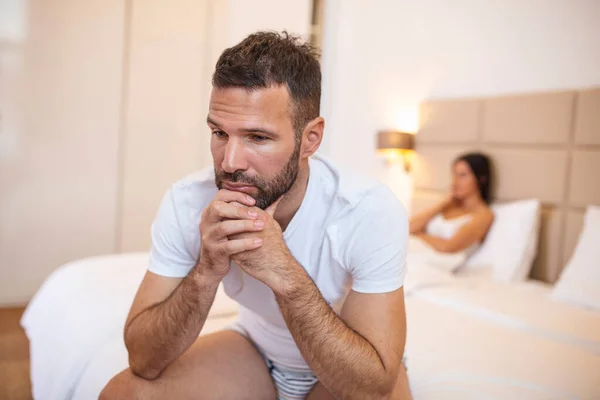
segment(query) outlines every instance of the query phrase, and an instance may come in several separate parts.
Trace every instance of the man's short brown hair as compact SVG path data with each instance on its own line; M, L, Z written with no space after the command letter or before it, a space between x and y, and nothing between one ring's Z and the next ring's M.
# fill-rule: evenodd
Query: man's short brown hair
M299 140L303 130L308 122L320 115L321 77L321 71L314 48L300 39L285 32L281 33L271 32L258 32L252 34L236 45L225 50L218 60L212 81L213 87L218 88L244 87L250 90L282 85L287 86L292 102L292 108L291 112L293 125L297 140Z

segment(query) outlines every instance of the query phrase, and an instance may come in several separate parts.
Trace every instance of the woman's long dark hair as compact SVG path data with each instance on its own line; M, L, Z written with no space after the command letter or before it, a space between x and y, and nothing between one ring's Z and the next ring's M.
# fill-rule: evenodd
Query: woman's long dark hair
M477 179L478 186L482 199L489 205L491 201L491 165L489 157L482 153L474 152L472 153L467 153L459 156L454 162L455 164L460 161L466 162Z

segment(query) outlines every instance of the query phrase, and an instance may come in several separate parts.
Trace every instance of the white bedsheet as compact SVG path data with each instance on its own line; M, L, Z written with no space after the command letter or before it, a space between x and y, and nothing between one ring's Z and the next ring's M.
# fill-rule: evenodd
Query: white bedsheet
M124 369L128 367L128 354L121 335L115 335L101 347L95 355L90 360L77 382L75 382L72 400L85 400L96 399L104 387L112 377ZM233 322L238 317L235 315L219 317L211 317L206 321L201 333L201 336L221 330Z
M600 399L600 357L575 346L504 326L416 298L407 298L407 322L408 326L406 354L408 361L408 373L415 400L462 399L518 399L539 400L560 399Z
M408 298L407 303L408 335L406 351L410 384L415 400L462 399L526 399L530 400L569 399L594 399L596 394L600 393L600 357L573 346L502 326L416 298ZM115 335L98 350L89 362L75 386L72 399L83 400L96 398L109 379L127 366L127 353L121 337ZM209 319L204 333L220 330L233 321L235 316Z
M30 302L20 322L30 340L30 373L33 397L37 399L70 399L74 389L90 359L100 351L106 343L118 339L122 341L124 325L130 306L141 281L147 269L148 253L131 253L96 257L80 260L67 264L56 270L44 283ZM237 303L229 298L220 287L210 313L210 318L232 316L237 310Z
M566 342L586 349L600 356L600 313L557 301L551 298L551 286L541 282L531 281L511 284L479 279L457 278L453 285L426 287L414 292L413 296L460 312L465 313L506 326L519 329L558 341Z
M53 273L44 283L30 302L22 318L21 323L30 341L30 355L32 390L35 399L68 399L87 361L108 340L123 327L131 302L146 270L139 267L140 261L147 256L142 253L116 256L90 258L65 265Z
M600 357L569 345L508 328L416 298L407 299L408 333L406 353L408 360L409 380L415 400L526 399L530 400L571 399L595 399L600 390ZM96 398L103 387L114 374L127 367L127 353L120 336L115 336L100 349L91 360L77 383L73 399L83 400ZM206 326L209 331L219 330L231 322L235 317L210 319Z

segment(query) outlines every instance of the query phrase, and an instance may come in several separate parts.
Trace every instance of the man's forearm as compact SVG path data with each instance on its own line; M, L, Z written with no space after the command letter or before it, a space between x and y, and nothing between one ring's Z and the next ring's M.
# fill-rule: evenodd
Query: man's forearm
M275 293L276 298L288 326L303 356L323 385L337 398L381 399L393 388L394 382L390 382L389 374L375 348L365 339L347 326L329 306L312 280L302 269L294 273L289 280L295 282L286 293Z
M209 278L202 275L195 268L179 285L167 299L142 312L131 320L125 328L125 343L129 352L129 361L132 372L146 379L156 379L163 370L193 344L197 338L203 326L215 296L219 283L215 278Z

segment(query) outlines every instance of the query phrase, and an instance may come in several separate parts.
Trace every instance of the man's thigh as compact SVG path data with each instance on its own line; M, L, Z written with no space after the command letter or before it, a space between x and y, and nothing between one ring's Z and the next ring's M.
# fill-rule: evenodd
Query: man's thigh
M160 399L236 399L259 399L272 400L276 398L275 388L264 360L253 345L239 333L231 331L224 331L199 337L191 347L167 368L163 372L156 380L148 381L135 376L129 368L115 376L104 389L100 396L100 400L141 399L145 400Z
M411 400L412 398L409 387L408 377L404 368L402 367L394 390L390 400ZM307 400L333 400L334 398L329 393L325 387L320 383L318 383L310 394L308 395Z

